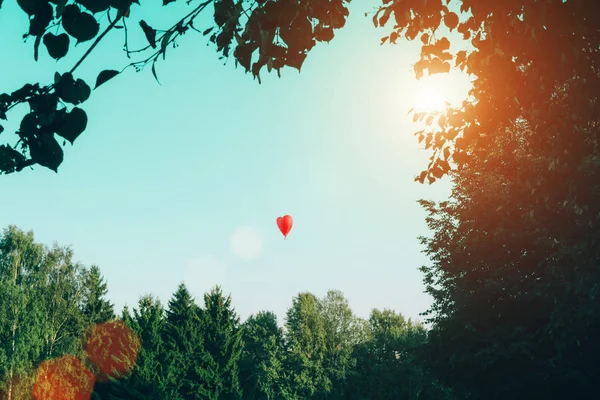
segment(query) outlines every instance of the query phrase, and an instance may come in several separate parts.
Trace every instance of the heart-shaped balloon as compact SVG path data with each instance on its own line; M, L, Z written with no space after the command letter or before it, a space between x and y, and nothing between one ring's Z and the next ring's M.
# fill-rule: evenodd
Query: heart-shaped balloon
M285 215L285 216L277 218L277 225L279 229L284 236L284 238L286 238L292 227L293 221L291 216L289 215Z

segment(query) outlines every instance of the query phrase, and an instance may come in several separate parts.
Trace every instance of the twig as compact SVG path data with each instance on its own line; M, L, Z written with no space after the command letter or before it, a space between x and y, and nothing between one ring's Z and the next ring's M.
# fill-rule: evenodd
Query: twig
M119 12L116 19L110 23L110 25L98 36L94 42L82 57L69 72L70 73L72 74L85 59L98 44L103 38L116 24L123 16L123 14L120 10Z

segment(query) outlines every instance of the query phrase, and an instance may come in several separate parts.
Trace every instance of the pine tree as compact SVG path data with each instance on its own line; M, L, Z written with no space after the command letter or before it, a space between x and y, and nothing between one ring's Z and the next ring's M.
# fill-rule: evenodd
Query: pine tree
M217 286L204 296L205 308L202 313L203 319L203 337L204 347L202 363L197 370L205 386L201 392L204 399L217 400L238 400L242 398L242 391L239 380L239 362L243 348L242 333L239 318L231 304L231 297L223 295L221 288Z
M202 337L201 333L202 325L199 307L195 304L193 299L185 285L181 283L169 302L162 336L165 350L160 359L163 367L164 389L169 399L178 400L203 399L199 396L202 389L202 382L197 375L197 369L202 352Z
M88 324L92 324L104 322L115 319L114 307L112 303L106 299L108 291L106 282L102 276L98 267L94 265L89 269L84 272L83 291L83 313Z
M159 300L149 295L141 297L138 303L138 309L133 308L133 316L130 312L129 308L125 307L121 318L125 323L141 340L142 344L133 370L129 376L119 379L114 379L107 384L97 384L95 390L99 399L118 400L166 400L171 399L165 393L163 385L163 367L161 360L164 350L161 334L164 323L164 310Z

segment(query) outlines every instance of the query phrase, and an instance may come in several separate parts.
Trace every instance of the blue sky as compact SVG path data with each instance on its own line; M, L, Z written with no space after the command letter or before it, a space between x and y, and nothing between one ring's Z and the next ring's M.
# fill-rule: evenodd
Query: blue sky
M415 319L430 303L417 268L427 262L416 236L428 233L417 198L442 199L448 195L450 185L446 180L430 186L412 182L429 160L412 134L418 128L407 114L428 85L437 86L442 96L453 103L463 98L468 88L468 79L454 70L450 75L417 82L411 70L420 50L419 42L379 46L380 39L388 31L374 28L369 15L378 3L372 0L352 4L349 21L330 44L320 43L308 56L301 73L291 69L282 70L282 78L264 73L262 86L230 61L226 66L200 34L188 33L157 67L162 86L155 83L149 67L138 73L130 69L94 92L82 106L89 115L88 129L72 146L68 145L58 174L40 167L0 178L0 226L15 225L35 232L38 241L72 246L79 262L98 265L108 282L109 296L119 310L148 292L157 295L165 303L183 279L197 298L217 283L230 295L242 319L259 310L273 310L282 319L294 295L305 290L322 297L329 288L343 291L356 314L366 318L372 308L391 308ZM82 43L56 64L41 46L39 63L33 62L33 40L23 45L21 35L27 31L27 17L14 2L5 2L0 10L0 33L3 58L0 92L12 92L26 81L51 82L55 71L67 72L91 43ZM92 85L101 69L120 69L128 63L122 51L122 31L112 31L75 73ZM152 26L165 27L186 7L184 3L163 8L155 4L132 9L129 25L134 32L141 17ZM24 107L11 113L0 141L17 142L13 133L25 111ZM286 241L278 231L276 217L291 214L295 223ZM133 43L145 45L139 31Z

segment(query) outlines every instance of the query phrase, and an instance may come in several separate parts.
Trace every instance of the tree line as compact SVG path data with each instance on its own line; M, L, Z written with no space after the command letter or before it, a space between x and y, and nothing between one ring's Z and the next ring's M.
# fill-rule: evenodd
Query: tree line
M97 265L89 267L73 262L71 248L55 245L50 248L36 242L32 232L25 232L14 226L8 226L0 237L0 391L6 400L29 399L216 399L451 399L451 392L436 381L418 360L418 349L427 339L427 331L420 323L414 322L391 310L373 310L366 321L354 315L342 292L331 290L321 299L306 291L293 298L282 327L272 311L260 311L241 322L229 297L217 286L204 295L201 302L193 298L183 282L178 286L165 307L155 296L141 296L136 308L125 307L118 316L107 296L107 285Z

